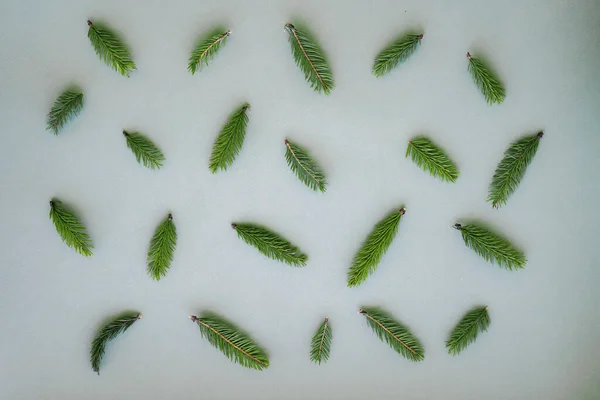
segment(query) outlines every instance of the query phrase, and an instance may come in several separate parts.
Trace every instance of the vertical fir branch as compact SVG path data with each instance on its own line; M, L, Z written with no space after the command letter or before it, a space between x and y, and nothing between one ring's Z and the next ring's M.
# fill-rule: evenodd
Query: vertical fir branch
M332 331L329 322L329 318L326 317L321 325L314 335L311 342L310 359L314 362L320 364L327 361L329 358L332 339Z

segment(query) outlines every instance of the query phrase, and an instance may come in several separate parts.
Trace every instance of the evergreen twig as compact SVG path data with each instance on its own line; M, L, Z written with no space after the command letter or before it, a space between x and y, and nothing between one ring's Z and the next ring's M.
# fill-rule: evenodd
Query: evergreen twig
M202 70L205 64L208 67L210 61L212 61L220 49L225 45L228 38L231 34L230 30L224 32L220 29L218 29L205 36L200 38L191 53L189 59L188 70L193 74Z
M314 362L320 364L327 361L329 358L332 339L332 331L329 323L329 319L325 318L323 322L318 329L314 335L311 342L310 359Z
M222 352L230 360L247 368L262 370L269 367L269 359L267 353L257 344L253 340L250 336L240 330L233 324L221 317L211 314L206 314L198 318L192 314L189 318L198 325L202 336L208 340L210 344Z
M405 34L398 38L392 43L387 46L376 56L372 70L372 72L377 78L387 74L401 63L408 59L416 50L424 36L423 34Z
M476 340L480 332L488 331L487 330L490 324L487 305L482 307L477 307L466 313L452 331L446 343L446 347L448 348L448 354L457 355L468 346Z
M334 87L333 73L328 63L324 52L309 30L303 27L298 28L290 23L286 23L285 28L289 35L289 40L293 56L296 64L304 74L306 80L315 91L329 94Z
M78 115L81 111L83 107L83 93L67 89L56 99L47 117L47 127L46 129L51 131L56 135L58 135L64 126Z
M147 257L148 274L155 280L159 280L167 274L173 259L173 255L176 247L177 237L176 227L173 221L172 214L168 214L168 216L156 229L151 241Z
M503 102L505 98L505 89L499 80L493 72L481 59L474 57L467 51L466 55L469 61L468 69L475 83L489 104L497 103L499 104Z
M306 265L307 257L300 249L278 234L258 225L247 223L232 223L232 228L236 230L238 236L248 244L254 247L261 253L270 258L287 264L296 267L302 267Z
M372 329L380 340L387 343L394 350L409 360L416 362L424 360L424 348L418 339L411 333L409 329L396 320L388 313L378 308L364 307L359 310L359 314L364 315L367 319L367 323Z
M536 134L525 136L511 143L508 149L504 152L504 156L496 168L489 190L487 201L492 203L493 208L498 208L506 203L509 197L518 187L529 165L532 161L537 151L540 140L545 133L542 131Z
M126 139L127 146L134 154L138 163L150 169L160 169L162 166L165 158L161 151L150 139L138 133L131 133L123 130L123 134Z
M475 223L471 223L467 225L462 225L457 223L453 227L460 231L466 246L470 248L487 261L500 267L512 270L522 269L526 265L527 261L523 253L519 251L507 240L482 225Z
M102 61L122 75L129 77L131 72L136 69L136 65L132 59L128 48L124 42L120 39L118 35L108 28L102 25L96 25L89 21L87 21L89 28L88 33L88 37L96 53Z
M210 158L209 169L213 174L220 170L225 170L232 165L235 159L241 150L245 139L248 120L247 110L251 107L248 103L245 103L237 109L229 116L228 120L221 130L214 144Z
M302 147L286 139L285 138L286 151L285 156L288 166L305 185L315 191L325 192L327 183L324 172L316 160L313 159L308 151Z
M127 330L138 320L142 318L142 314L135 312L133 313L129 312L118 316L100 329L92 342L90 352L90 360L92 368L95 372L99 374L101 361L105 353L105 349L108 343L119 335Z
M375 225L374 229L367 237L356 254L349 270L347 283L348 287L357 286L366 280L376 269L381 259L388 249L396 235L401 218L406 213L406 209L403 207L399 210L391 213Z
M459 171L454 163L443 150L427 137L418 137L409 141L406 152L406 157L410 156L413 162L419 167L434 177L440 178L441 180L455 183L459 175Z
M91 239L84 226L75 213L74 213L58 199L55 198L50 201L50 211L49 216L55 226L56 230L63 241L68 246L76 250L77 252L86 257L93 255L92 250L94 247Z

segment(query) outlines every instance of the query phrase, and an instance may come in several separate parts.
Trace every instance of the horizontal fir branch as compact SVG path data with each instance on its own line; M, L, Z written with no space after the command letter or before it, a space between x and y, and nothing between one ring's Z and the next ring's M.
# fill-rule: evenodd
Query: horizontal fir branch
M80 114L83 107L83 93L77 90L66 89L56 100L47 116L47 130L49 130L56 135L58 135L66 124Z
M159 280L167 274L172 262L177 240L177 233L175 223L174 225L172 214L168 214L167 218L157 227L151 241L147 257L148 274L155 280Z
M131 57L129 49L119 36L109 28L101 24L94 24L89 20L87 21L89 28L88 33L88 37L98 57L109 66L122 75L129 77L131 72L137 68Z
M126 312L112 319L99 330L92 342L90 352L90 362L93 370L99 374L101 362L105 352L107 344L118 336L126 331L138 320L142 318L141 314L137 312Z
M502 84L499 80L496 75L481 59L474 57L467 51L466 55L469 61L468 69L475 83L488 103L489 104L495 103L499 104L503 102L505 98L505 90Z
M415 52L424 36L423 34L412 34L406 33L399 37L383 49L380 52L376 57L373 65L372 72L376 77L380 77L389 73L401 63L405 61Z
M321 364L322 362L326 362L329 358L332 339L332 331L329 323L329 319L326 317L314 335L311 342L310 359L315 363Z
M53 198L50 202L50 211L49 216L53 223L57 232L65 244L75 250L80 254L86 257L93 256L92 250L94 246L90 237L85 227L76 214L67 206L63 204L60 200Z
M487 306L477 307L466 313L452 331L446 343L446 346L449 354L457 355L463 350L476 340L479 334L487 330L490 324L490 320Z
M210 61L212 61L221 48L225 46L227 40L231 34L230 30L223 32L221 28L214 30L206 36L200 38L191 53L190 58L189 56L188 70L192 75L202 70L204 66L208 67Z
M286 150L285 157L288 165L298 178L302 182L308 187L315 191L325 192L327 183L324 171L315 159L311 157L310 153L304 148L297 144L285 139Z
M131 133L123 130L123 134L126 140L127 147L130 149L135 156L137 162L145 167L153 170L161 168L165 159L165 157L157 146L149 139L143 135L138 133Z
M406 152L406 157L410 157L415 164L426 172L429 172L432 176L448 182L456 182L459 175L458 169L454 163L449 157L444 150L435 144L431 139L424 137L418 137L409 141Z

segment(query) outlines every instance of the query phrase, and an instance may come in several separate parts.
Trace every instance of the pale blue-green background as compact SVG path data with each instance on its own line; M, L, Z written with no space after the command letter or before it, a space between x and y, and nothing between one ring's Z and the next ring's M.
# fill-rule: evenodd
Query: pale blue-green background
M600 4L597 0L579 1L224 1L4 1L0 5L0 263L0 399L29 399L600 399L598 192L600 104ZM218 311L247 330L271 355L271 367L262 373L236 366L203 340L187 316L205 309ZM293 63L283 24L294 18L307 20L329 56L337 86L329 97L313 93ZM482 218L506 234L526 252L529 262L524 271L508 272L487 264L464 246L452 224L462 218ZM485 201L489 182L506 146L516 137L543 129L547 133L521 186L505 208L494 210ZM376 221L403 203L409 209L396 240L374 276L357 289L345 288L345 274L356 249ZM410 327L427 348L424 363L412 364L381 344L356 312L362 304L383 306ZM259 221L284 234L309 254L308 267L296 270L267 259L240 241L228 225L233 221ZM246 99L252 104L247 140L233 168L211 176L207 166L213 140L229 111ZM126 80L99 61L87 38L87 19L108 21L130 45L139 70ZM403 157L408 138L424 132L446 148L462 172L455 186L434 180ZM87 260L62 244L48 218L48 200L55 195L77 207L96 244L95 255ZM154 228L171 210L180 234L174 261L167 278L155 283L145 273L145 253ZM124 309L138 309L145 317L109 347L100 376L90 371L88 346L101 320ZM325 195L312 193L293 176L284 162L285 136L307 146L324 166L331 184ZM410 60L385 78L377 79L370 74L373 57L391 38L411 27L425 30L422 46ZM449 331L465 311L477 303L490 306L491 329L459 357L449 357L443 345ZM487 106L467 72L466 50L487 56L506 85L507 99L501 106ZM58 93L72 82L85 91L85 110L58 138L45 131L45 117ZM219 23L234 31L229 42L209 68L192 77L186 70L188 55L197 37ZM139 166L125 145L121 129L144 131L166 154L165 168L155 173ZM321 318L329 316L335 333L330 362L317 367L308 361L308 343Z

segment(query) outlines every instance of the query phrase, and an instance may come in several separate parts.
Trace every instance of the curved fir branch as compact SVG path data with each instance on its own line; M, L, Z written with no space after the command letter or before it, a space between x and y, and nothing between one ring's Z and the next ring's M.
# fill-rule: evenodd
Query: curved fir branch
M91 239L87 232L85 227L74 212L73 212L59 200L54 198L50 202L50 211L49 216L53 223L57 232L65 244L74 249L83 256L88 257L93 255L92 250L94 247Z
M47 117L47 127L46 129L51 131L56 135L58 135L64 126L78 115L81 111L83 107L83 93L77 91L65 90L55 101Z
M463 316L463 317L452 331L446 343L446 346L449 354L457 355L468 346L475 341L480 333L486 331L490 324L490 320L488 312L488 306L476 307Z
M410 157L415 164L426 172L429 172L432 176L448 182L456 182L459 175L459 171L454 163L448 156L445 151L428 138L424 137L418 137L409 141L406 152L406 157Z
M367 318L367 323L372 329L380 340L387 343L394 350L406 358L414 362L422 361L424 358L424 348L418 339L408 329L386 312L378 308L368 308L364 307L358 311Z
M302 267L306 265L307 257L300 249L278 234L258 225L247 223L233 223L232 228L236 230L238 236L248 244L254 247L261 253L270 258L287 264L296 267Z
M376 56L372 70L372 72L377 78L387 74L401 63L407 60L416 50L424 36L423 34L404 34L386 47Z
M127 146L134 154L138 163L150 169L159 169L162 167L165 157L155 144L150 140L144 136L138 133L131 133L123 130L123 134L126 139Z
M367 237L353 259L352 265L349 270L347 283L348 287L357 286L366 280L375 270L379 262L390 246L396 235L401 218L407 212L403 206L400 210L393 212L377 223L372 231Z
M89 28L88 33L88 37L98 57L109 66L122 75L129 77L131 72L136 69L136 65L132 59L128 48L124 42L119 37L119 36L106 27L101 25L95 25L89 20L87 21Z
M176 227L173 221L172 214L168 214L168 218L157 227L151 241L147 257L148 274L155 280L159 280L166 275L170 267L173 258L173 254L176 248L177 236Z
M214 144L210 158L209 169L213 174L220 170L225 170L232 165L235 159L241 150L245 139L248 120L247 110L251 107L248 103L245 103L237 109L229 116L228 120L221 130Z
M298 28L290 23L286 23L285 28L289 35L289 40L293 56L296 64L304 74L306 80L315 91L329 94L334 87L333 73L328 63L324 52L310 32L305 28Z
M92 342L90 352L90 361L93 370L99 374L101 361L105 353L105 349L108 343L109 342L128 329L138 320L142 318L142 314L135 312L133 313L129 312L118 316L100 329Z
M202 70L202 69L205 64L208 68L209 61L212 61L218 52L226 43L227 39L231 34L230 30L224 32L222 30L214 31L208 35L199 39L195 48L193 49L189 58L188 71L192 73L192 75Z
M206 314L203 316L197 317L193 315L188 317L199 326L202 337L206 338L210 344L222 352L228 359L245 367L260 370L268 368L269 364L269 359L267 353L257 344L253 340L250 336L240 330L233 324L221 317L211 314Z
M499 104L503 102L505 98L505 89L497 77L482 60L474 57L467 51L466 55L469 61L468 69L475 83L489 104L497 103Z
M505 152L503 158L496 168L492 181L489 188L489 194L487 200L495 208L505 205L509 197L518 187L529 165L532 161L537 151L540 140L545 133L542 131L534 135L525 136L513 142Z
M462 225L457 223L454 228L460 231L466 246L470 248L487 261L500 267L510 270L522 269L526 265L527 261L523 253L519 251L507 240L483 226L475 223L471 223L467 225Z
M327 361L329 358L332 339L332 331L329 323L329 319L325 318L323 322L318 329L314 335L311 342L310 359L314 362L320 364Z
M290 168L303 183L310 188L315 191L325 192L327 183L323 169L319 165L311 156L309 152L302 147L285 139L286 151L285 156L287 163Z

